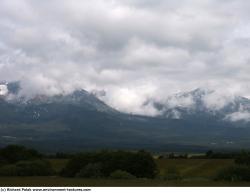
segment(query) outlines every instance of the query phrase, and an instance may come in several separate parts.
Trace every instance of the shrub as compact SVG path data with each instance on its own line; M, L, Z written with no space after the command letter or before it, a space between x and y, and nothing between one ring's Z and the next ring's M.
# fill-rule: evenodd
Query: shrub
M250 166L250 153L248 152L243 151L236 157L235 162L235 163L241 165Z
M0 176L17 176L17 167L14 165L5 165L1 167L0 170Z
M28 149L23 146L15 145L10 145L0 150L0 160L4 161L8 163L15 163L22 160L29 160L41 158L41 154L39 154L36 150L32 149Z
M206 156L207 158L211 158L213 156L214 152L211 150L210 150L206 152Z
M156 164L154 160L154 159L150 153L143 151L139 151L131 156L131 157L126 164L125 162L124 169L122 167L121 169L126 171L139 178L154 178L158 172ZM118 169L120 169L119 167Z
M20 176L48 176L54 174L54 171L51 166L49 162L42 160L37 160L33 161L21 161L16 164L17 171L17 175Z
M4 165L8 164L8 162L2 158L0 156L0 167Z
M55 158L64 159L68 159L73 157L73 155L68 153L58 152L54 155Z
M60 173L61 176L68 177L73 177L78 173L79 173L81 169L85 167L88 163L95 163L93 156L93 153L80 153L82 154L77 154L73 156L73 158L69 160L65 167L64 167Z
M165 170L163 177L164 180L181 180L182 178L181 174L180 173L177 168L173 167L170 168L166 169L168 170Z
M218 172L215 178L215 180L235 181L250 181L250 168L245 166L232 166L223 169Z
M102 169L102 164L100 163L90 163L88 164L80 170L80 172L76 175L77 177L92 178L99 178L103 176L101 169Z
M71 159L61 173L62 176L73 177L80 173L80 170L89 164L94 163L101 163L102 165L101 172L104 177L108 177L113 172L117 170L121 170L126 171L133 175L137 177L153 178L156 174L157 168L153 158L149 153L142 151L136 152L114 151L116 152L103 151L101 152L83 153L75 156Z
M115 179L133 179L137 178L133 175L125 171L121 170L117 170L115 171L110 174L110 178Z
M42 160L35 160L33 161L21 161L15 164L7 165L2 166L0 169L0 176L48 176L54 174L54 172L49 163L49 162Z

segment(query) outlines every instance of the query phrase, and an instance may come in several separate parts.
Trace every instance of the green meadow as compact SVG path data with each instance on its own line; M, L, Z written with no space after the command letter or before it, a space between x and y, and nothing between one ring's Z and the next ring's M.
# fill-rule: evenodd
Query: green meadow
M56 176L36 177L0 177L0 186L79 186L102 187L108 186L115 187L131 186L134 187L162 187L162 186L166 187L170 186L172 187L201 186L205 187L214 186L250 186L250 182L237 182L215 181L213 179L216 174L219 170L234 164L234 161L231 159L155 159L157 164L159 172L158 176L154 179L111 179L95 179L73 178L68 178ZM166 170L170 168L176 168L180 173L183 179L179 180L165 180L160 177L164 172ZM66 159L48 159L56 172L58 172L67 164L68 160Z

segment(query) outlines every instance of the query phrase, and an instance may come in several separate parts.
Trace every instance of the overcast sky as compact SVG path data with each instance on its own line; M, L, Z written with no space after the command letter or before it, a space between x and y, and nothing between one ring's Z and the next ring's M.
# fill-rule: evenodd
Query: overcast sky
M250 1L242 0L96 0L87 1L80 0L0 0L0 79L9 81L20 80L23 88L23 92L31 94L40 93L55 94L63 92L67 93L77 88L83 88L89 91L106 91L106 96L102 97L107 103L121 110L134 112L151 111L153 109L141 109L142 103L151 98L163 98L173 93L190 90L200 87L214 89L226 93L250 96Z

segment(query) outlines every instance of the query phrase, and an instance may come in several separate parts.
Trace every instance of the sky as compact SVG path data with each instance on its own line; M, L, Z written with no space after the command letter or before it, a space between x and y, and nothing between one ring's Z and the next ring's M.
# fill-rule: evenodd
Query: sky
M242 0L184 0L180 1L172 0L93 0L89 1L77 0L0 0L0 81L21 81L23 95L71 93L75 89L83 89L95 93L108 104L122 111L146 114L156 114L152 107L142 105L151 98L161 100L174 93L182 92L200 88L212 89L223 95L238 95L250 97L250 11L250 1ZM209 100L214 102L219 100L215 97Z

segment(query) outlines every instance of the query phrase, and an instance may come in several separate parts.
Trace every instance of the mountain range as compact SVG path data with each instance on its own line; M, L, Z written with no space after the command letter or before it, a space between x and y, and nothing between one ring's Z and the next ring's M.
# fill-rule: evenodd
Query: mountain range
M163 100L149 99L142 105L152 105L159 113L155 116L150 116L130 114L119 111L109 106L95 96L95 94L82 90L76 90L70 94L49 96L43 95L37 95L30 98L20 97L19 92L21 88L18 82L11 83L0 83L0 146L13 143L33 146L44 151L73 151L95 149L104 149L108 148L117 149L148 149L156 151L181 151L185 152L202 151L215 148L220 149L241 149L250 147L250 100L239 96L219 98L214 91L202 89L198 89L188 92L183 92L170 96Z

